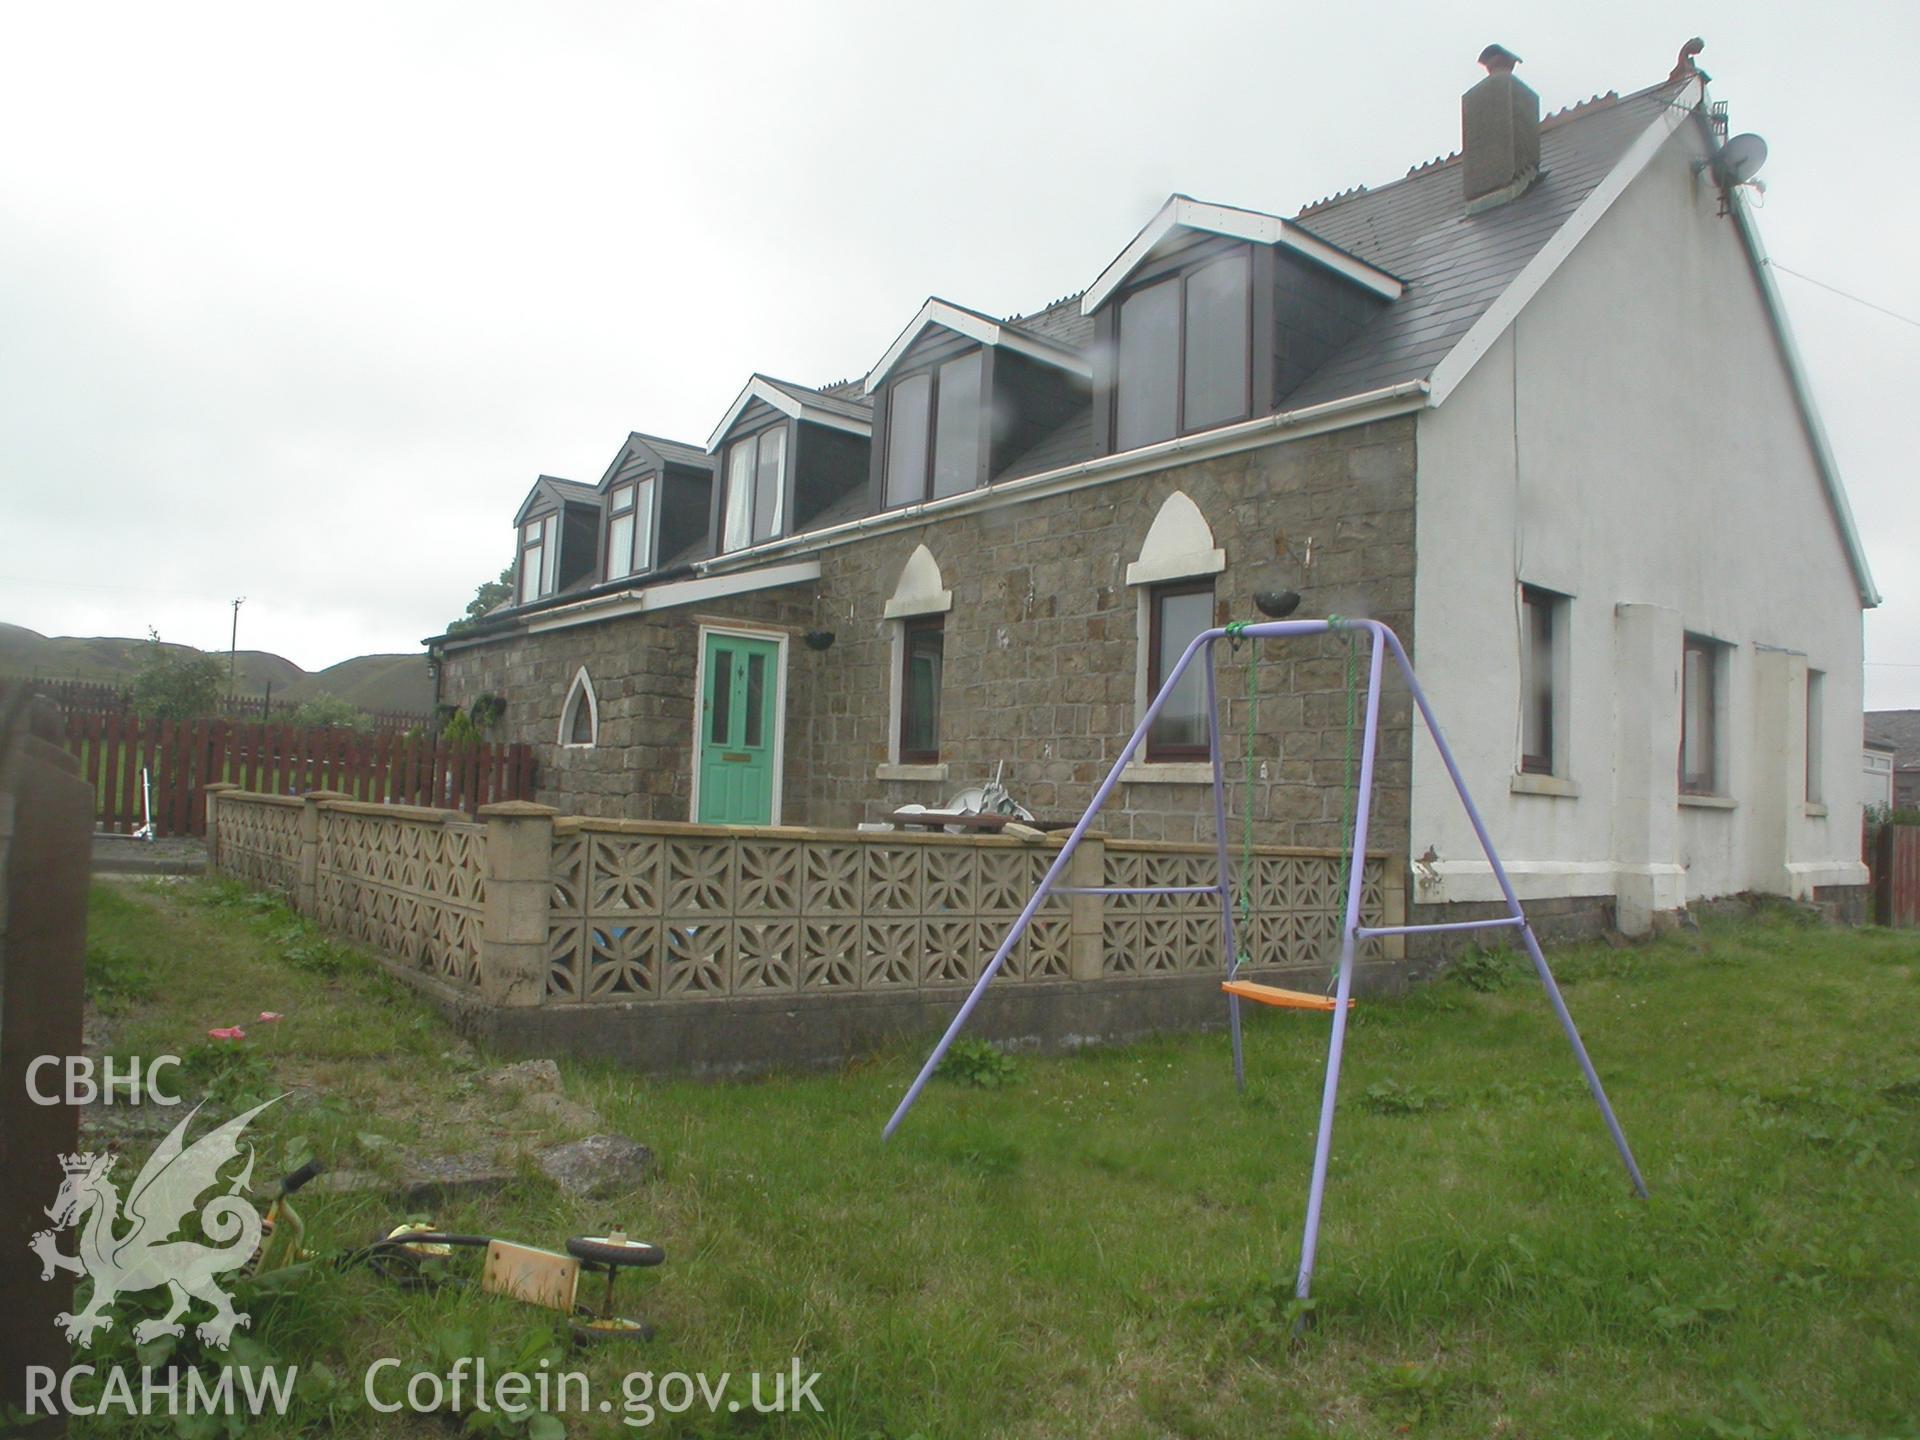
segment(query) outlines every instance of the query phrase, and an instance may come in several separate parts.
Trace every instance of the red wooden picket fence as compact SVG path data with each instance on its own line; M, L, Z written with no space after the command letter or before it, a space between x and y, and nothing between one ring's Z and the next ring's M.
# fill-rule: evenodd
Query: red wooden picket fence
M1885 824L1878 829L1871 866L1873 878L1875 922L1885 926L1912 927L1920 924L1920 825Z
M112 832L132 832L146 821L141 772L147 773L154 826L158 835L202 835L205 823L204 784L225 781L249 790L289 795L324 788L367 802L421 805L472 812L491 802L535 797L536 768L532 749L524 744L453 744L441 738L238 722L222 719L175 722L77 710L65 716L66 748L79 758L82 776L96 791L96 825Z

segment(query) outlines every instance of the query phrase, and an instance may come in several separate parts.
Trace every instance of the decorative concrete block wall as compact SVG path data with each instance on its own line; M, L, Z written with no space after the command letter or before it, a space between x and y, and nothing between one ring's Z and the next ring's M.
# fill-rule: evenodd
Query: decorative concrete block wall
M283 894L298 912L379 952L475 1032L515 1050L566 1048L657 1070L729 1072L830 1061L946 1017L991 957L1059 852L1061 840L786 828L713 827L558 816L550 807L514 801L483 807L479 825L454 812L362 804L319 791L296 799L213 788L207 832L215 866L228 875ZM1050 896L1010 955L984 1009L987 1034L1049 1045L1216 1024L1223 1018L1220 902L1215 895ZM1306 984L1325 982L1339 930L1342 858L1337 851L1259 846L1247 879L1254 922L1243 937L1251 973ZM1076 849L1064 885L1208 885L1216 879L1214 847L1089 837ZM1363 911L1368 923L1400 923L1407 912L1400 858L1376 852L1363 868ZM1399 949L1369 941L1361 973L1375 982L1392 979Z

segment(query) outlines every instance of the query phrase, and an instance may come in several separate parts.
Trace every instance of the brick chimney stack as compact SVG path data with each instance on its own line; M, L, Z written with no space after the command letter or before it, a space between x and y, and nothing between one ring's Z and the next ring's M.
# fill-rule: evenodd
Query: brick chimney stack
M1520 195L1539 171L1539 97L1512 73L1520 58L1496 43L1485 48L1478 60L1490 73L1463 96L1462 109L1464 197L1470 214L1502 204Z

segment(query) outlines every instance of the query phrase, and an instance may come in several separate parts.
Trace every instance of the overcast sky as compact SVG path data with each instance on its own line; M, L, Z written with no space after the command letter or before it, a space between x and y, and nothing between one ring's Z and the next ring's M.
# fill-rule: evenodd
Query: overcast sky
M225 648L232 596L245 595L239 641L317 668L358 653L414 649L511 556L510 516L539 472L597 481L630 428L702 443L752 369L816 384L865 372L930 292L994 312L1028 311L1085 286L1172 190L1282 213L1357 182L1381 183L1458 144L1459 101L1489 40L1513 48L1546 109L1663 79L1685 37L1703 33L1713 95L1771 146L1762 230L1776 261L1920 318L1919 205L1908 169L1920 137L1920 6L1692 5L1129 3L644 4L39 5L0 3L0 451L8 526L0 573L0 618L53 634L143 634ZM1920 706L1920 498L1912 460L1920 329L1780 276L1886 606L1866 619L1869 706Z

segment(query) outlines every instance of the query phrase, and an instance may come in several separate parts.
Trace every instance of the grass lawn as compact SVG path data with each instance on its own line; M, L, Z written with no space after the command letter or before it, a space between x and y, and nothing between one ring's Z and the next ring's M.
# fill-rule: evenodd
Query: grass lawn
M1224 1035L1181 1038L1017 1064L1006 1085L935 1084L891 1145L878 1132L921 1053L905 1047L838 1072L731 1085L651 1082L560 1058L569 1098L657 1152L658 1178L618 1204L566 1200L537 1178L436 1214L442 1224L551 1246L619 1219L671 1257L626 1292L660 1330L650 1345L563 1353L545 1313L453 1284L425 1293L322 1268L248 1298L255 1324L235 1356L317 1367L291 1418L249 1433L446 1434L443 1422L373 1414L356 1403L368 1362L388 1354L444 1371L455 1352L586 1371L614 1398L627 1371L820 1371L818 1416L657 1415L658 1433L847 1436L1908 1436L1920 1431L1920 938L1812 927L1786 912L1746 923L1712 923L1639 949L1562 949L1555 965L1654 1193L1635 1200L1539 991L1502 959L1481 959L1404 1001L1361 1005L1353 1020L1310 1333L1289 1344L1289 1301L1326 1037L1324 1017L1250 1010L1247 1094L1233 1091ZM186 1053L208 1028L282 1011L235 1055L196 1051L185 1093L224 1115L248 1095L296 1089L262 1117L259 1179L316 1152L337 1166L382 1169L404 1150L538 1143L580 1132L576 1120L539 1121L476 1081L495 1058L475 1053L399 985L252 896L197 884L95 891L92 987L117 1053ZM366 1194L315 1197L303 1208L321 1250L361 1242L402 1217ZM618 1414L567 1417L567 1434L623 1433ZM101 1344L131 1350L121 1324Z

